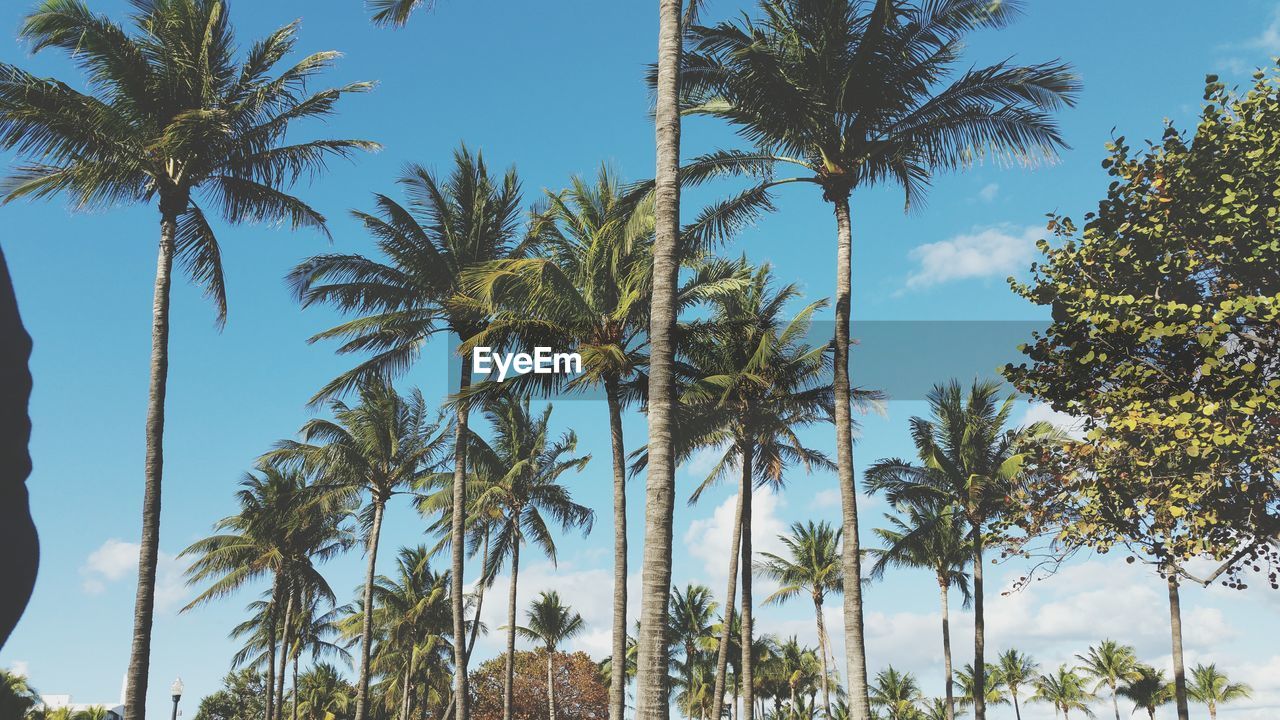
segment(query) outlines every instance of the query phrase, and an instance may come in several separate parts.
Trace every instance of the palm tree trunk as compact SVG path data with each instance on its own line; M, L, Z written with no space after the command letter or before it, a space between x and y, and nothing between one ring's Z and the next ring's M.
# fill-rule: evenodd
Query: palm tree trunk
M409 666L405 668L401 691L401 699L400 720L409 720L409 716L410 704L409 700L410 696L410 682L412 671L412 659Z
M618 379L611 375L604 380L609 414L613 468L614 534L614 575L611 648L611 681L609 693L609 720L623 720L625 711L627 633L627 549L626 480L626 463Z
M299 692L298 685L298 656L295 654L292 661L292 681L291 716L292 720L298 720L299 706L299 700L298 696Z
M148 683L151 637L155 597L155 583L157 570L163 465L163 436L167 385L169 321L171 280L178 212L165 206L170 203L162 199L162 218L153 301L152 344L148 403L145 430L144 496L132 643L125 693L125 710L130 720L142 720L146 717L145 706Z
M1216 720L1216 703L1210 701L1208 704L1208 708L1210 715L1210 720Z
M276 679L275 693L276 697L275 705L276 719L282 718L284 711L284 690L288 664L288 659L291 652L292 636L293 611L295 596L291 589L286 591L288 595L285 608L284 621L282 632L279 672Z
M840 487L843 531L842 560L844 583L844 627L850 720L870 720L871 714L868 692L861 583L861 560L856 491L853 466L851 400L849 369L849 351L851 308L851 226L849 201L847 195L834 201L838 230L837 272L835 316L834 383L838 482Z
M480 620L485 592L485 585L482 581L477 587L476 594L476 604L473 623L470 636L466 649L466 655L468 662L476 643L481 624ZM487 567L490 550L490 529L485 532L480 568Z
M1189 720L1189 707L1188 703L1183 649L1179 585L1175 570L1170 572L1167 578L1168 593L1170 609L1175 700L1177 710L1178 720Z
M1117 688L1116 683L1113 681L1109 683L1111 691L1113 705L1113 709L1115 714L1115 720L1120 720L1120 716L1118 708Z
M556 714L554 688L554 660L555 650L552 648L548 648L547 655L547 692L549 716L549 720L556 720Z
M367 720L369 708L370 663L372 638L373 590L381 527L386 499L381 497L374 497L374 515L367 542L368 557L363 595L360 665L357 689L355 720Z
M739 720L739 703L741 684L739 675L735 672L733 691L733 702L731 710L731 720Z
M973 529L973 581L974 633L973 697L975 720L985 720L986 716L985 632L983 559L983 541L980 522L975 522Z
M821 655L821 662L823 675L821 685L825 718L830 719L829 669L828 662L828 646L823 613L823 601L820 595L815 594L813 598L817 627L819 648Z
M736 506L730 555L725 607L722 620L722 626L717 657L717 666L713 688L714 706L717 711L717 719L721 716L724 700L732 626L736 605L737 577L741 545L742 515L742 496L740 492Z
M1014 708L1015 706L1015 720L1021 720L1019 700L1017 692L1011 690L1011 692Z
M511 720L513 711L514 658L517 612L517 592L519 565L519 549L520 543L518 539L512 544L511 567L511 574L509 590L507 634L503 696L503 720Z
M273 579L270 601L267 610L267 673L266 684L268 688L274 687L275 663L277 644L277 609L279 605L281 580L280 575L276 574ZM274 693L268 691L265 701L265 707L264 720L274 720Z
M754 713L754 677L752 617L752 561L753 557L751 540L754 448L750 443L743 443L740 489L741 521L741 583L742 587L740 620L742 661L743 703L743 720L752 720Z
M954 692L952 684L953 670L950 634L948 584L945 577L940 575L938 579L940 594L942 617L942 635L944 656L946 720L955 720L955 705ZM1016 714L1018 712L1016 695L1014 701ZM1019 715L1017 720L1021 720Z
M655 229L652 297L650 301L650 367L648 420L649 463L647 481L641 588L641 623L637 646L637 720L667 720L669 714L667 670L668 664L667 619L671 579L672 543L672 518L674 510L674 460L672 435L674 428L674 336L676 320L676 288L678 268L680 119L678 102L681 43L681 0L659 0L659 21L655 121L656 128Z
M456 411L456 425L454 474L452 479L451 580L450 585L455 667L453 682L454 716L455 720L469 720L467 675L468 655L465 630L464 577L466 494L465 490L466 470L466 444L468 421L468 407L466 403L458 403ZM459 393L467 390L471 383L471 364L464 359L461 363ZM355 720L366 720L362 716Z

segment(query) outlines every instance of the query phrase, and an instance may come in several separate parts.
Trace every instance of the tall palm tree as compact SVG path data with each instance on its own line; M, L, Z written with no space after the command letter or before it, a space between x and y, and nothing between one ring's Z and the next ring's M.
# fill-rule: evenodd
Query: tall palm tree
M813 650L800 644L794 636L781 643L766 642L762 649L768 650L775 654L777 659L777 672L785 685L788 696L787 705L789 716L794 720L798 719L799 701L804 693L811 689L816 690L820 682L821 665ZM753 648L752 656L757 656L761 654Z
M563 480L566 473L581 470L591 460L590 456L572 457L577 445L576 435L571 431L556 440L549 434L552 407L549 403L538 416L531 415L529 398L503 394L485 405L484 413L494 437L489 443L473 437L470 456L474 488L473 514L495 518L492 546L481 582L490 582L508 561L510 567L504 700L504 720L511 720L513 710L517 597L521 552L523 545L530 544L556 563L557 550L550 528L558 524L562 532L579 528L586 536L593 527L594 511L574 501Z
M871 491L883 492L893 506L955 506L959 512L952 515L965 523L971 552L974 614L975 719L985 720L986 679L983 556L988 523L1001 513L1012 484L1020 474L1025 452L1037 443L1057 440L1061 436L1049 423L1039 422L1022 427L1007 428L1013 408L1013 396L999 402L1000 385L993 381L975 380L967 395L955 380L933 387L927 396L932 418L913 417L910 421L919 464L897 459L881 460L868 469L866 475Z
M531 605L526 615L527 624L515 629L525 638L542 644L547 656L547 693L549 720L557 720L554 690L555 655L558 649L564 642L582 633L586 629L581 615L562 603L558 594L554 591L543 591Z
M792 523L790 536L778 536L787 549L789 557L783 557L769 553L762 553L759 567L763 574L779 583L779 589L765 599L764 603L781 603L805 593L809 595L814 607L822 671L823 712L829 717L831 709L828 657L828 641L823 613L823 605L827 594L843 592L842 568L840 561L840 547L842 531L824 522Z
M1226 675L1217 669L1215 664L1206 665L1198 664L1191 669L1187 691L1190 698L1207 706L1211 720L1216 720L1218 706L1240 699L1249 699L1252 695L1252 687L1243 683L1232 683Z
M438 423L432 421L422 394L416 390L403 397L389 383L373 378L359 380L357 390L360 401L355 407L336 399L328 403L333 419L315 418L300 429L301 441L281 441L269 456L299 466L317 478L317 483L339 502L354 503L360 498L368 498L360 513L367 559L361 604L364 609L373 607L378 552L386 506L393 496L405 493L435 470L446 454L450 433ZM372 614L364 613L360 644L355 720L366 720L368 714L370 666L373 639Z
M690 692L695 684L707 683L705 696L698 694L698 708L702 707L701 703L710 701L714 685L714 668L706 672L701 651L713 630L714 620L718 607L709 588L702 585L690 584L683 590L673 587L671 600L668 635L674 651L677 647L683 658L683 672L686 692ZM694 676L696 671L700 676L696 683Z
M870 691L870 700L873 707L883 710L887 720L916 720L919 713L919 705L926 701L912 673L903 673L890 666L878 673Z
M327 663L320 663L300 676L295 691L299 697L299 715L304 720L337 720L346 718L354 703L354 688L340 674L335 666Z
M316 399L342 392L367 379L403 373L415 362L424 344L438 332L448 331L461 343L484 329L488 317L480 306L461 292L463 274L476 266L499 259L524 257L532 244L520 232L520 186L514 167L499 178L491 176L481 154L472 154L464 146L455 151L452 171L443 180L421 166L410 165L399 180L408 197L407 207L382 194L376 195L376 213L355 212L388 260L384 263L358 254L315 256L297 266L288 279L304 306L325 302L359 317L312 337L313 341L329 338L345 338L340 353L372 351L373 355L322 389ZM456 711L458 720L468 720L467 661L464 578L466 504L465 499L468 402L455 405L455 440L452 488L450 595L453 606ZM459 393L466 393L471 383L471 362L459 362Z
M1039 665L1029 656L1014 649L1009 649L1000 655L997 662L997 666L1000 677L1008 691L1015 709L1016 720L1021 720L1019 697L1019 689L1032 682L1039 675Z
M874 529L875 534L887 546L882 549L868 549L867 554L877 559L869 575L874 579L881 579L890 566L926 569L934 573L941 597L943 652L945 679L944 686L949 720L954 720L956 703L951 679L953 674L950 632L949 593L952 588L959 589L966 607L970 604L969 575L964 570L969 554L962 521L957 516L958 509L950 503L932 501L921 503L909 503L900 507L897 515L885 514L890 527Z
M299 180L322 172L328 159L379 147L364 140L328 139L289 145L285 139L294 121L330 116L342 95L371 89L369 82L309 93L306 84L333 64L338 52L312 53L281 73L276 66L295 49L297 23L282 27L239 56L227 6L222 0L135 0L132 31L90 9L83 0L45 0L26 19L19 34L36 52L53 48L65 51L88 77L90 90L84 94L57 80L37 77L15 66L0 62L0 148L16 151L24 164L0 186L1 202L66 194L76 209L101 209L125 202L156 204L160 212L160 232L152 314L152 342L145 440L144 493L135 620L125 699L132 715L144 715L158 552L172 270L175 261L217 306L217 325L224 324L227 309L221 251L203 207L217 207L227 223L270 222L327 232L324 216L286 190Z
M1163 671L1144 665L1139 665L1136 676L1129 679L1117 690L1119 694L1135 703L1134 713L1139 709L1144 709L1148 714L1149 720L1154 720L1157 707L1170 703L1173 699L1172 689Z
M681 438L676 450L681 457L698 447L725 447L725 452L689 501L696 502L704 490L715 484L736 465L739 471L739 516L742 647L752 646L752 495L759 484L781 487L786 469L797 462L808 469L832 467L826 456L805 446L795 434L796 429L831 420L831 386L826 382L829 363L824 347L812 348L803 343L813 313L825 303L815 302L804 307L788 321L782 311L800 293L794 284L775 289L768 265L757 269L746 286L711 299L711 319L689 323L683 329L682 374L688 377L682 388ZM746 653L742 665L744 719L751 720L753 713L753 659Z
M710 27L689 26L682 87L687 111L729 120L754 147L746 151L719 151L696 159L681 172L686 183L726 174L748 175L763 179L754 191L764 195L781 184L800 182L816 185L834 208L837 230L834 354L837 450L845 538L845 577L861 578L850 420L849 341L852 229L849 198L854 190L885 183L902 186L909 207L924 190L935 171L966 168L985 155L1030 163L1054 157L1063 143L1049 113L1075 99L1076 79L1060 62L1029 66L996 65L972 69L948 83L966 35L976 30L1005 27L1016 14L1022 3L957 0L911 4L892 0L759 0L761 20L743 19ZM845 595L845 631L853 720L869 718L860 585L852 580ZM779 179L774 175L782 167L794 168L799 175ZM985 710L977 707L977 720L985 720Z
M1135 650L1130 646L1122 645L1114 640L1106 639L1097 646L1091 646L1085 654L1077 654L1076 657L1081 663L1078 669L1097 682L1093 690L1095 693L1104 686L1109 688L1116 720L1120 720L1117 692L1121 684L1138 678L1140 665L1137 659Z
M232 634L250 635L249 644L237 660L241 661L254 655L254 664L266 664L268 693L265 704L269 720L283 714L277 700L284 673L276 674L277 648L290 646L294 610L300 597L311 595L333 602L334 594L316 565L346 551L351 544L344 508L326 501L306 479L305 473L266 461L255 472L246 474L236 495L240 510L214 524L215 534L195 542L178 555L193 558L186 572L188 585L210 584L185 607L184 611L231 594L253 581L269 575L273 581L266 600L251 607L252 619Z
M1087 704L1096 697L1085 687L1087 680L1065 665L1061 665L1055 672L1039 676L1034 682L1035 692L1030 700L1048 703L1054 706L1056 718L1058 711L1062 713L1064 720L1070 720L1070 711L1079 710L1089 717L1095 716Z

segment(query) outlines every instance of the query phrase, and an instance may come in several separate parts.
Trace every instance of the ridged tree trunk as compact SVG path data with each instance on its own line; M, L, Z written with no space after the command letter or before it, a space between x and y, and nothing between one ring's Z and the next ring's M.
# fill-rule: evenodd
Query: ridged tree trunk
M503 720L511 720L513 711L514 673L514 662L518 600L517 595L519 564L519 550L520 544L518 540L512 544L511 569L511 575L509 588L507 629L503 694Z
M298 670L299 663L297 654L294 654L292 662L292 687L291 710L291 716L292 720L298 720L299 707Z
M273 579L270 601L267 610L267 671L266 686L270 688L274 687L275 669L275 662L277 647L277 611L279 606L281 581L280 575L276 574ZM264 720L274 720L274 693L268 692L265 699Z
M1189 720L1189 706L1188 702L1183 645L1179 585L1176 572L1170 571L1167 582L1171 624L1172 653L1174 680L1174 691L1178 720Z
M374 497L374 515L367 542L368 559L362 598L363 602L359 675L357 685L355 720L367 720L369 708L370 663L372 639L373 588L376 571L376 561L386 498Z
M725 606L717 658L716 672L713 686L714 706L717 710L716 718L720 717L723 710L732 626L736 605L737 579L741 546L742 512L742 496L740 492L736 505L730 554Z
M983 542L980 522L974 523L973 536L973 585L974 631L973 697L975 720L986 720L985 636Z
M617 377L609 377L604 381L609 415L613 471L614 535L614 577L611 638L611 673L609 695L609 720L623 720L625 712L627 632L627 558L626 463L619 386Z
M835 318L834 383L838 483L840 488L843 532L842 563L844 582L843 613L850 720L870 720L871 714L868 692L861 580L861 559L856 490L853 465L851 398L849 370L849 352L851 309L851 224L849 200L847 196L834 198L838 232Z
M464 403L459 403L456 410L455 462L452 482L451 525L451 571L450 586L455 668L453 681L453 717L457 720L469 720L468 679L467 675L468 653L465 630L464 578L466 489L466 440L468 424L468 406ZM459 392L467 391L471 383L471 364L464 359L461 363Z
M410 708L410 683L412 672L412 652L411 655L411 661L408 667L405 668L404 677L402 681L401 696L400 720L409 720Z
M949 584L946 578L940 575L938 579L940 590L943 650L944 656L946 720L955 720L955 705L954 692L952 684L953 672L953 667L950 632L949 607ZM1014 699L1015 710L1020 720L1020 712L1017 707L1017 699L1015 694Z
M678 101L681 42L681 0L659 0L659 20L655 120L656 130L655 229L652 297L650 301L650 364L648 426L649 461L646 492L645 527L641 587L641 624L638 641L637 682L637 720L665 720L669 717L667 620L671 577L672 545L672 518L674 510L674 383L673 368L675 348L676 288L678 265L680 119Z
M125 711L129 720L144 720L146 716L145 706L148 684L151 636L153 622L161 508L161 489L163 469L163 436L167 385L170 296L178 212L171 201L161 199L161 228L153 300L152 344L148 400L145 433L144 496L132 643L125 695Z
M555 650L550 647L547 652L547 664L546 673L549 720L556 720L556 713L554 687L554 662Z
M466 655L468 662L476 643L481 624L480 620L485 592L485 584L481 581L477 586L476 594L477 598L473 622L470 637L466 649ZM480 565L481 569L487 567L490 550L490 531L486 529Z
M753 578L752 567L753 558L751 533L752 523L753 467L754 448L748 443L744 443L742 452L740 490L741 516L741 585L742 589L740 619L740 639L741 651L743 720L752 720L754 713L754 677L752 615L752 582Z
M275 705L276 719L283 718L284 714L284 691L289 657L291 652L293 615L295 596L291 588L285 591L288 596L285 607L284 621L281 634L281 646L279 670L274 691L276 696Z
M815 594L813 598L815 609L819 646L823 676L821 684L825 717L830 719L830 701L829 678L830 673L828 661L828 645L825 626L825 620L823 616L823 602L820 595Z

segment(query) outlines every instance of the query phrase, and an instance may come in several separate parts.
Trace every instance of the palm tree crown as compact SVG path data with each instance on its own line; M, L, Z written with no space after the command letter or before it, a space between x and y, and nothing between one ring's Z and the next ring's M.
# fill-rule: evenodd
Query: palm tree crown
M1190 678L1187 689L1188 696L1195 701L1206 705L1210 712L1211 717L1216 719L1218 706L1237 700L1251 698L1253 689L1245 683L1234 683L1213 664L1205 665L1199 664L1191 669Z

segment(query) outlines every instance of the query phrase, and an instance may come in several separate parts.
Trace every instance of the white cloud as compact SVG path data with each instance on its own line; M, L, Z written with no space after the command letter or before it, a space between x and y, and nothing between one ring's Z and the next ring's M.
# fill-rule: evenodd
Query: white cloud
M1047 422L1074 439L1081 440L1084 436L1084 418L1079 417L1055 410L1046 403L1030 403L1019 425L1027 425L1037 422Z
M98 595L107 591L108 587L121 580L136 578L140 545L112 537L90 553L79 569L82 579L82 588L87 594ZM183 577L184 568L172 554L161 551L158 555L155 597L157 609L163 612L177 608L187 596L187 590ZM126 584L132 589L132 582Z
M969 233L958 235L948 240L925 244L912 249L908 256L918 267L907 276L906 289L919 289L956 280L989 277L1004 277L1026 268L1031 260L1036 240L1043 235L1043 228L1034 225L1018 229L1007 224L975 230Z
M1235 54L1222 58L1219 62L1220 66L1228 72L1239 74L1247 73L1269 64L1268 59L1280 53L1280 5L1273 10L1270 20L1257 35L1238 42L1225 44L1221 49L1229 51L1248 53L1248 58Z
M732 543L734 519L736 512L737 494L727 498L713 510L711 516L692 521L684 536L685 547L691 557L702 562L703 575L695 580L714 589L717 594L722 594L728 579L728 564ZM784 548L778 537L786 533L789 526L779 516L779 511L786 502L770 489L766 488L754 492L752 506L752 550L757 557L761 552L782 553ZM759 600L776 590L776 585L758 578L752 593Z
M29 663L26 661L12 661L9 667L9 672L17 677L29 678Z
M990 203L994 201L999 194L1000 186L996 183L988 183L978 193L979 199L986 203Z

